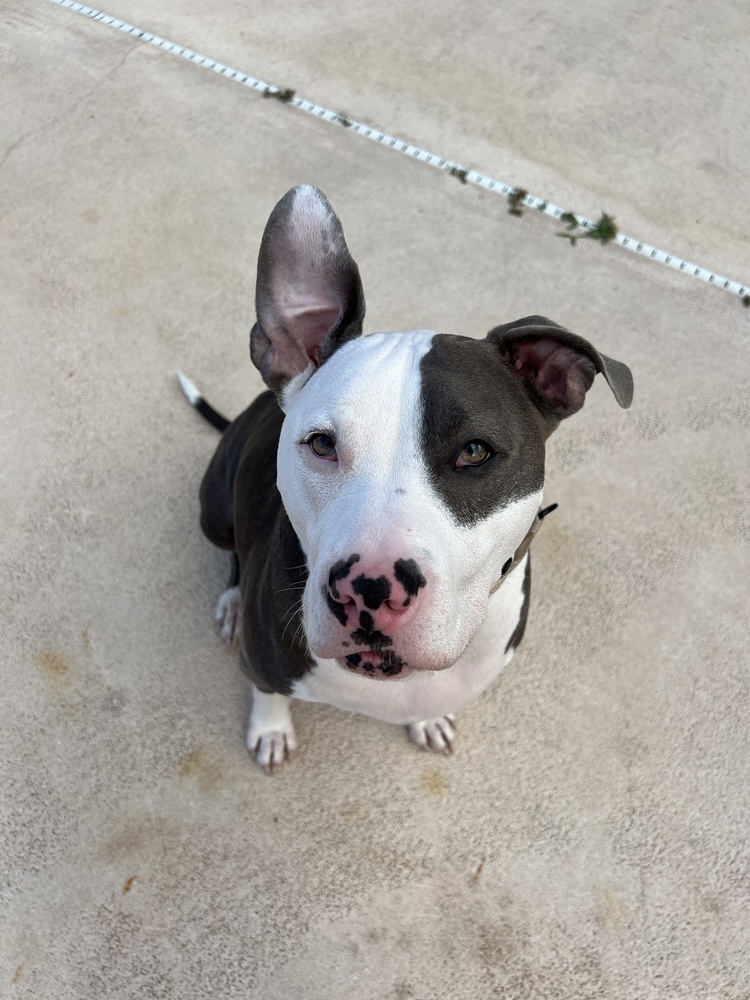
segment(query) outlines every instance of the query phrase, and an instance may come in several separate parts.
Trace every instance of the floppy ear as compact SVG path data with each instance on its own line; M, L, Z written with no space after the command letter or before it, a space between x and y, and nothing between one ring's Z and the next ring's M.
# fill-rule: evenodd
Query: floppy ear
M251 332L251 358L268 386L278 392L295 376L305 371L311 363L316 369L342 343L361 334L365 305L358 268L348 251L341 224L322 192L308 184L290 189L275 207L266 226L260 248L256 289L256 323Z
M587 341L543 317L530 316L493 329L487 336L488 341L496 344L512 373L524 386L544 416L556 423L578 411L584 404L585 396L597 373L602 373L620 407L630 407L633 395L633 381L631 371L625 364L602 355Z

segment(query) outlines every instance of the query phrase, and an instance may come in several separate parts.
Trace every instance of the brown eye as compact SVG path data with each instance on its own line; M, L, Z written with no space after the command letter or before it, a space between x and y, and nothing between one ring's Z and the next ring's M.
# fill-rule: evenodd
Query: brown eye
M315 455L323 459L336 460L335 440L329 435L325 433L316 433L309 438L307 442Z
M478 466L482 464L490 458L493 453L489 445L480 440L474 440L466 444L462 450L456 461L456 467Z

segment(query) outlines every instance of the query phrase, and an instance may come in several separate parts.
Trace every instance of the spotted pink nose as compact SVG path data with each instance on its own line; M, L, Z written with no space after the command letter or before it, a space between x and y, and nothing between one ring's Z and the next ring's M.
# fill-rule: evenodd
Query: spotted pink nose
M363 565L358 554L337 562L330 570L327 591L327 606L343 626L357 630L357 638L367 643L368 638L376 639L394 634L405 626L415 615L421 602L421 596L427 582L415 560L398 559L394 562L369 562Z

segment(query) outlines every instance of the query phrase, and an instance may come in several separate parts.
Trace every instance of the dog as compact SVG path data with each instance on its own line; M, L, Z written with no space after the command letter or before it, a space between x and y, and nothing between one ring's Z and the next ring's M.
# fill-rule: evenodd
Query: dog
M590 343L540 315L494 327L483 340L425 330L362 336L365 305L359 271L348 250L341 224L322 191L304 184L289 191L274 208L261 241L256 288L256 321L250 333L250 355L268 388L232 423L219 415L184 374L179 379L188 400L224 434L200 485L201 528L211 543L232 553L232 577L216 608L216 626L225 642L239 644L241 664L254 688L246 743L258 764L270 774L295 752L297 741L290 710L291 699L321 702L405 727L420 747L450 753L455 739L454 717L496 679L523 637L530 601L530 540L547 510L541 510L546 440L560 422L580 409L597 372L602 374L621 408L631 404L634 385L629 367L598 352Z

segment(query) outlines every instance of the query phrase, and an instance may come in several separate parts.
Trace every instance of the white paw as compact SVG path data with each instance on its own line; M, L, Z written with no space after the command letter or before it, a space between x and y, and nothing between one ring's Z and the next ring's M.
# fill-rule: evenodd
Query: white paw
M410 739L419 746L426 750L432 750L450 755L453 751L453 743L455 739L454 715L447 715L436 719L409 724L407 728Z
M219 600L214 615L214 624L216 632L227 645L235 645L239 642L241 625L241 598L239 585L224 591Z
M297 739L289 708L289 700L285 695L264 693L254 687L253 700L246 740L248 748L256 761L268 774L272 774L279 766L292 757L297 748Z

